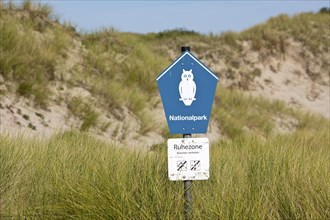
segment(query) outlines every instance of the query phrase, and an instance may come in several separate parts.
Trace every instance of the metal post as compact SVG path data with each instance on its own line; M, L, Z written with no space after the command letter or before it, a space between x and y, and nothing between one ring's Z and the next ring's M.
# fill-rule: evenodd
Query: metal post
M192 180L185 180L184 183L184 215L186 220L188 220L192 219L192 207L193 203L192 192ZM183 134L183 138L190 138L193 136L190 134Z
M192 192L192 181L190 180L185 180L184 183L184 215L186 220L188 220L192 219L192 207L193 203ZM190 47L188 46L182 46L181 48L181 52L190 51ZM190 138L193 136L190 134L183 134L183 138Z

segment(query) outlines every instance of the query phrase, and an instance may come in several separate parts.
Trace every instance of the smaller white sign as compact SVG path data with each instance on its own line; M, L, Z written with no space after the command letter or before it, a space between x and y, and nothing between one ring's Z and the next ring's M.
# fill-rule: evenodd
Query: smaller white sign
M209 142L208 138L176 138L168 140L168 173L170 181L187 180L207 180L209 177Z

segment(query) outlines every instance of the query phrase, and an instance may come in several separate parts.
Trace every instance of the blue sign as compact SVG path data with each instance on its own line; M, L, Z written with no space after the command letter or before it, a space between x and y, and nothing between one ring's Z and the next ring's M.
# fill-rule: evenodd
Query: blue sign
M195 57L188 51L186 51L178 58L164 71L157 77L157 81L169 129L171 134L183 134L206 133L208 125L213 102L218 79L218 77Z

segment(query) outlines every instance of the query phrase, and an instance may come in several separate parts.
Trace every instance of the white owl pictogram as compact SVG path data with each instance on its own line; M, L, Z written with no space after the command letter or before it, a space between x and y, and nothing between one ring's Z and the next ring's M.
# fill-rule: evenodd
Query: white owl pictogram
M183 72L181 76L181 81L179 85L179 91L181 98L178 100L183 101L183 102L185 106L190 106L194 100L196 100L195 96L196 92L196 85L194 81L193 82L194 76L192 72L192 69L188 71L187 71L183 69Z

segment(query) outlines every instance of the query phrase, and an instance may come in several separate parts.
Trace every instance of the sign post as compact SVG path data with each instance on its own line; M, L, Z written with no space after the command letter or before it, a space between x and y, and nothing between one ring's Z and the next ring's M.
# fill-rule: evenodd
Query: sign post
M195 57L190 52L190 47L181 47L182 54L167 68L157 77L157 81L169 129L171 134L183 134L183 139L168 139L168 156L169 178L171 181L183 180L184 184L184 213L185 219L192 219L193 202L192 193L192 180L207 180L209 177L209 142L207 138L192 138L192 134L205 133L207 132L208 125L216 88L218 77Z
M184 211L185 219L191 219L192 215L193 198L192 197L192 180L184 180ZM186 51L190 51L190 47L181 47L181 53L185 52ZM193 136L190 134L183 134L183 138L190 138Z

